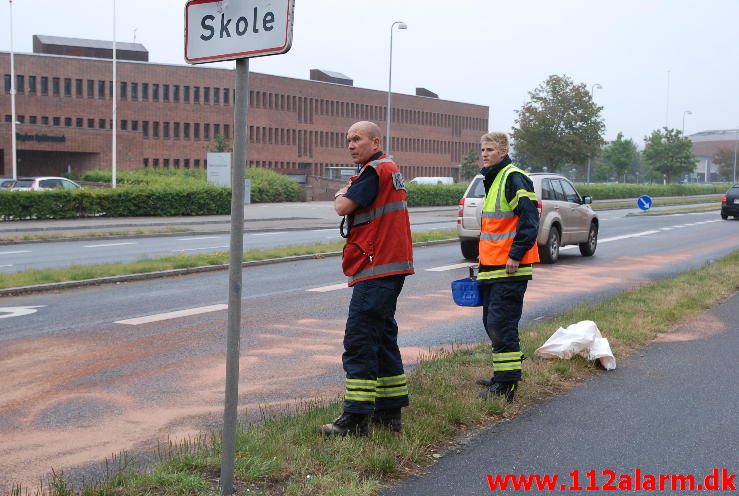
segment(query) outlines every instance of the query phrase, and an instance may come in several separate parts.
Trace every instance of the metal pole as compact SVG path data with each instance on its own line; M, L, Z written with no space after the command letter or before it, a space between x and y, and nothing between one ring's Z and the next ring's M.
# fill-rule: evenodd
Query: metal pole
M736 178L737 156L737 139L739 136L739 128L735 129L735 143L734 154L733 175L733 184L736 184Z
M234 135L234 150L231 175L232 198L231 207L231 229L230 252L226 378L222 458L221 469L221 495L229 495L233 493L233 481L238 397L241 310L244 217L244 169L246 162L248 107L248 90L249 58L236 60L236 85Z
M393 29L396 24L399 25L399 29L407 29L407 25L401 21L396 21L391 24L390 33L390 45L389 68L388 86L387 109L387 116L386 141L385 153L390 156L391 152L391 126L392 116L391 97L392 75L392 64L393 42Z
M117 182L116 178L117 146L117 64L116 35L116 0L113 0L113 80L112 103L112 119L113 123L112 128L112 188L116 188Z
M682 121L682 133L683 137L685 134L685 130L684 132L685 126L685 116L688 115L692 115L692 111L688 110L686 110L683 112Z
M12 12L13 0L9 0L10 12L10 50L11 72L11 111L12 117L11 132L12 138L11 136L12 151L11 155L12 165L12 179L17 179L17 152L16 129L16 81L14 67L13 29L13 17Z
M591 158L592 157L588 156L587 171L587 181L586 179L587 184L590 184L591 180ZM594 91L594 89L599 88L597 89L602 89L602 85L598 84L600 83L596 83L591 86L591 90L590 92L591 96L591 100L593 99Z
M665 128L669 128L669 102L670 80L670 72L668 69L667 74L667 83L666 104L666 119Z

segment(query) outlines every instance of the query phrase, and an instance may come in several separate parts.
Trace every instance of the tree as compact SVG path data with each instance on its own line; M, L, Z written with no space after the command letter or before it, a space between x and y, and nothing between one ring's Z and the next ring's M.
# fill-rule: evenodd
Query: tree
M623 178L628 170L632 168L634 161L638 159L639 154L636 145L632 139L623 140L623 133L619 132L615 141L610 142L603 150L603 159L604 163L610 166L617 178Z
M222 135L218 134L214 136L214 143L210 143L206 146L206 150L209 152L221 153L226 152L231 152L232 148L227 138Z
M720 176L732 182L734 175L735 153L734 147L730 149L721 149L713 157L712 161L719 166L718 172Z
M465 156L461 165L460 172L461 179L466 180L472 179L476 174L478 174L481 168L480 157L474 149L470 149L466 156Z
M698 161L692 151L692 142L687 138L683 136L680 130L665 127L652 132L650 136L645 138L645 148L642 156L651 169L664 175L668 184L674 179L693 172Z
M516 150L524 154L533 162L546 167L551 172L555 172L567 164L584 164L589 157L594 157L604 142L603 137L605 126L600 113L602 108L594 103L585 83L575 84L568 76L550 75L548 79L529 94L530 101L517 111L518 115L512 134Z

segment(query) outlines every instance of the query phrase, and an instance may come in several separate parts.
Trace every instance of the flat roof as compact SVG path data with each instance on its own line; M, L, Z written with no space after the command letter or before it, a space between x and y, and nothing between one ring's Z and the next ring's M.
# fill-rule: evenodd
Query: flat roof
M33 35L41 42L48 45L54 45L103 49L113 50L113 41L85 39L65 37L42 35ZM138 52L149 53L143 44L137 43L120 42L116 41L116 49Z

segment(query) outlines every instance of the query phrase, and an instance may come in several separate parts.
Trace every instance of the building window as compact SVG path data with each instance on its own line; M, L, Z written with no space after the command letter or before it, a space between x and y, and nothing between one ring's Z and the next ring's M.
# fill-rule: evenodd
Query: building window
M87 123L87 127L90 128L94 128L95 124L94 119L90 118L88 118Z
M87 97L90 98L94 98L94 80L87 80Z
M84 125L84 119L82 118L76 118L76 127L78 128L82 128Z
M105 81L99 80L98 81L98 98L105 98L105 92L106 94L105 87Z
M59 117L53 117L52 121L52 125L55 126L60 126L61 124L61 118Z
M203 99L205 104L210 104L210 87L204 87L203 90Z
M130 86L131 99L135 101L138 100L138 90L139 86L137 82L132 82Z
M159 159L155 159L157 158L153 159L153 168L158 168L159 164Z
M101 129L105 129L105 119L99 119L98 122L98 128Z
M143 161L143 166L144 168L148 168L149 166L149 162L148 158L144 158Z
M178 85L173 85L172 89L173 95L173 101L175 102L179 102L180 100L180 86Z
M184 92L183 97L184 103L189 103L190 101L190 86L184 86L183 88Z
M75 93L76 97L80 98L83 97L83 80L81 79L75 79Z
M180 160L178 159L174 159L173 164L173 165L175 169L179 169L180 167Z
M229 132L230 134L230 128L229 124L224 124L223 132L223 136L227 139L230 139Z
M200 103L200 87L193 87L193 103L198 104Z
M47 116L42 116L41 119L41 124L44 125L49 125L49 117Z
M229 105L230 90L228 88L224 88L223 91L223 101L224 105Z
M60 78L56 77L55 77L53 78L52 79L52 90L53 96L60 96L61 86L61 82Z
M220 135L220 124L214 124L213 127L213 134L214 138L215 138Z
M24 124L25 122L25 116L23 115L16 115L16 122L19 124Z
M34 125L38 124L37 123L37 116L30 116L29 119L29 124Z
M149 122L147 121L142 121L142 133L144 137L148 137L149 135Z
M203 125L203 129L204 139L206 140L210 140L210 124L207 124L207 123Z
M125 100L126 98L127 100L127 83L125 82L121 82L120 85L120 98Z
M152 87L152 100L155 101L159 101L159 95L160 85L158 84L153 84Z
M37 77L32 75L28 77L28 81L29 85L28 84L29 93L34 94L36 93L37 89Z
M190 139L190 123L184 123L183 126L183 135L184 139Z
M72 125L72 118L68 117L67 116L64 120L64 126L67 127L71 127Z
M189 169L190 167L190 159L184 159L184 167L185 169Z
M180 137L180 124L179 122L175 122L174 124L173 122L173 136L175 139L179 139Z
M16 75L16 88L15 88L17 93L22 94L25 92L25 79L23 75Z
M48 77L41 76L41 94L45 96L48 95Z
M163 168L169 168L169 159L163 159Z
M12 79L10 74L5 74L4 77L4 92L7 94L11 93Z
M159 138L159 124L161 124L157 121L155 121L151 124L153 125L152 134L154 138Z
M108 86L109 88L108 93L112 99L113 97L114 89L112 80L108 81Z
M194 123L193 128L193 135L195 140L199 140L200 138L200 124L198 123Z
M218 88L213 88L213 103L214 105L218 105L220 102L220 89Z
M126 131L128 128L128 121L126 120L121 120L120 123L120 128L122 131Z
M135 132L136 131L138 131L138 120L132 120L131 123L131 130Z
M194 167L196 168L200 168L200 161L199 159L195 159L194 162Z
M146 100L145 101L149 99L149 84L147 83L142 83L142 100Z
M168 139L169 139L170 135L170 123L168 122L163 122L163 138Z
M71 97L72 95L72 85L71 78L65 78L64 81L64 96L67 97Z

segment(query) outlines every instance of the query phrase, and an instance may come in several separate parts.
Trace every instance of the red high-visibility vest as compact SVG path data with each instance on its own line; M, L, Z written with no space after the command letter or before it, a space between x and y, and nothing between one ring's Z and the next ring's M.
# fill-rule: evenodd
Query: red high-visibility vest
M342 269L349 278L348 286L364 280L399 274L414 274L412 240L407 207L407 198L402 176L396 164L385 154L365 165L360 174L351 178L352 183L369 167L374 168L379 178L379 190L374 202L367 207L356 211L348 216L350 229L343 252Z

